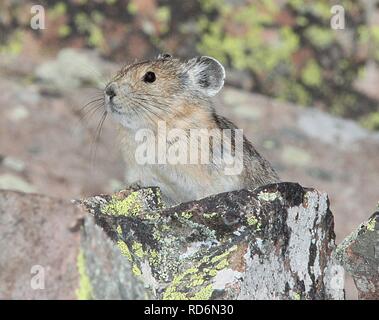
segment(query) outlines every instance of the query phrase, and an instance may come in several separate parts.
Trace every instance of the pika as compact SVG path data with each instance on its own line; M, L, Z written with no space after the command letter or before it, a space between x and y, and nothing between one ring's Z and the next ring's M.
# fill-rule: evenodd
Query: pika
M175 205L183 202L200 199L214 194L247 188L252 189L265 184L279 182L278 176L267 160L262 157L253 146L232 122L216 113L212 98L224 87L225 71L221 63L212 57L202 56L185 61L175 58L168 54L163 54L152 60L144 61L128 65L122 68L106 86L104 92L105 112L110 113L113 119L118 125L122 152L126 163L126 183L143 187L158 186L167 205Z

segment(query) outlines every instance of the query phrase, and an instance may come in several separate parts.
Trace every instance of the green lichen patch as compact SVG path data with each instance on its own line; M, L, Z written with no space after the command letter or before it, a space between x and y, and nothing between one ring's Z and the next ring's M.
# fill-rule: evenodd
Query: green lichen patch
M301 295L300 294L295 292L293 295L293 299L296 300L301 300Z
M91 284L90 279L87 273L84 254L82 250L80 250L77 259L77 265L79 276L79 287L75 292L76 296L78 300L89 300L93 299L92 292L92 288Z
M191 288L195 287L200 286L204 283L205 279L204 278L204 274L196 267L190 267L182 273L174 277L172 283L166 289L163 295L163 300L187 300L191 298L190 294L184 290L180 290L179 288L184 288L183 284ZM201 291L201 287L199 291ZM194 297L195 293L192 297ZM188 290L191 291L193 290Z
M129 261L133 261L133 259L130 251L128 246L124 241L120 240L117 243L117 245L119 248L122 255L126 257Z
M164 204L162 203L159 189L150 188L133 191L125 197L124 195L125 191L113 196L107 204L101 206L101 213L115 216L140 217L150 221L156 220L160 218L159 210L164 208Z
M133 273L139 276L142 272L140 268L142 264L148 262L152 273L155 278L160 281L167 281L177 270L179 263L178 254L183 246L185 238L173 231L168 222L171 218L163 217L153 221L147 219L143 220L139 215L137 218L132 217L128 217L128 222L134 226L126 231L125 229L119 238L118 245L123 255L133 262ZM125 226L121 221L125 218L118 218L121 225ZM134 240L130 240L129 234L133 234Z
M188 219L192 218L192 213L190 212L182 212L181 215L183 218Z
M199 291L195 294L191 300L209 300L211 297L213 292L213 288L211 284L209 285L204 287Z
M211 277L215 277L217 274L217 270L213 269L211 270L209 270L208 273Z
M145 212L144 214L144 218L146 218L148 220L157 220L160 216L158 211L153 211L151 212Z
M282 200L282 198L280 192L263 192L263 191L258 194L258 200L262 201L266 201L269 202L273 201L277 199Z
M101 210L103 213L118 216L137 216L141 212L142 206L138 191L134 191L128 196L124 199L120 200L117 196L113 196L110 202L104 206Z
M142 274L141 270L140 269L137 265L138 264L134 264L132 268L132 271L135 276L141 276Z
M237 247L225 242L224 238L218 238L215 229L206 223L214 223L206 220L218 218L218 213L211 211L196 215L190 210L174 211L162 213L157 204L157 199L155 190L143 189L129 193L121 192L111 198L105 199L108 204L100 203L101 213L98 217L107 221L112 219L115 223L114 232L116 241L121 252L131 263L132 272L135 276L152 277L159 283L168 285L159 293L163 299L207 299L211 298L213 291L212 281L220 271L229 267L229 256ZM143 267L148 262L149 269ZM214 242L220 245L213 246Z
M145 217L148 219L154 219L159 217L160 216L158 212L156 212L160 209L164 209L165 207L164 201L163 203L160 189L158 188L147 188L149 189L144 189L140 190L143 194L143 198L146 199L147 205L148 203L151 210L152 208L153 212L148 216Z
M161 246L158 251L152 251L152 253L148 259L153 261L154 265L153 272L160 281L168 281L172 276L172 275L177 273L179 266L181 262L178 256L178 252L180 252L181 240L175 237L168 235L168 236L160 240Z
M210 213L205 213L204 212L203 217L207 219L211 219L217 217L218 215L218 213L217 212L214 212Z
M144 257L145 253L143 250L142 245L141 243L134 241L132 245L133 252L137 257L142 258Z
M256 230L259 231L261 230L262 226L261 222L260 222L256 216L252 215L248 215L246 220L248 225L251 226L255 227Z
M237 246L233 246L218 254L217 253L207 254L202 253L198 261L196 261L196 257L191 257L191 264L192 266L181 273L175 276L169 286L165 290L163 294L163 300L190 300L194 299L207 300L211 298L213 291L212 279L217 275L218 271L225 269L229 266L229 257L231 253L237 249Z
M376 221L375 217L374 217L370 219L367 224L367 230L373 232L375 231L375 227Z
M141 263L146 259L148 260L152 267L159 266L160 261L158 252L154 249L144 250L141 242L133 241L131 245L128 245L124 240L118 240L117 243L122 255L126 257L129 261L133 263L132 266L132 273L136 276L141 276L142 272L140 268Z
M148 257L149 263L153 266L157 266L159 263L159 258L157 250L153 249L150 249L148 252Z

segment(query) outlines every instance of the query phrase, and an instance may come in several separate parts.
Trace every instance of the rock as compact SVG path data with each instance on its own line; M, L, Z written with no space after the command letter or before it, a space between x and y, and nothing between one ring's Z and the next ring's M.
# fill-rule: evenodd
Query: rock
M39 195L0 190L0 234L2 238L0 245L0 299L142 299L150 297L141 280L133 276L131 267L102 229L94 224L94 217L88 216L83 223L83 213L77 206L70 202Z
M29 117L30 113L29 112L24 106L20 105L21 106L17 106L9 112L8 116L10 120L11 120L14 122L18 122L23 120Z
M25 162L19 159L7 156L8 157L4 157L1 161L0 159L0 164L1 164L10 169L15 171L20 172L24 171L25 167Z
M355 80L354 87L361 92L374 99L379 100L379 95L376 84L379 80L379 69L375 61L369 61L363 69L363 76Z
M237 107L236 106L233 110L233 113L238 117L242 119L248 119L246 120L256 121L260 119L261 117L261 112L257 109L247 107L247 106L242 105Z
M304 167L308 165L312 162L312 156L305 150L304 149L293 146L284 146L281 157L284 163L288 164L293 166Z
M104 70L103 67L104 63L99 63L99 56L84 50L78 50L67 48L61 50L55 60L49 61L40 65L36 68L35 75L46 87L45 89L49 91L59 91L78 88L84 84L88 84L89 83L97 85L101 84Z
M349 236L340 244L338 246L335 255L338 260L347 272L351 274L358 290L358 298L364 300L379 300L379 211L373 214L368 221L363 223Z
M343 286L334 286L342 276L341 270L330 257L334 247L333 217L329 209L327 196L311 189L305 189L294 183L279 183L260 188L254 191L243 190L221 194L167 208L160 201L159 190L155 188L126 190L111 196L99 196L82 201L82 206L94 216L96 222L118 246L135 277L141 279L152 296L157 299L343 299ZM82 236L91 238L92 234L87 232ZM93 281L99 281L99 276Z
M81 247L81 253L78 260L78 265L80 272L80 289L76 290L78 299L116 299L131 300L152 298L150 292L146 290L142 281L137 277L133 276L133 272L131 264L127 263L124 256L120 254L120 249L111 241L100 227L95 224L93 217L86 217L82 232L86 236L82 236Z
M76 299L75 291L79 286L79 275L76 267L80 241L79 232L73 232L71 227L80 214L80 210L69 202L55 199L39 195L0 190L0 233L1 237L0 246L0 299Z
M10 174L3 174L1 175L0 176L0 190L2 189L6 189L25 192L28 193L35 192L35 187L33 186L23 179L17 176Z
M341 119L315 109L307 109L299 115L297 125L305 134L314 139L318 139L323 142L334 146L343 149L351 148L352 145L365 139L372 139L378 142L379 140L379 133L371 133L366 129L362 128L358 124L351 120Z
M250 190L242 190L224 193L166 208L162 203L159 188L132 188L110 195L100 195L72 203L39 195L0 190L0 232L2 239L0 246L0 299L148 299L344 299L343 269L339 266L338 261L354 276L361 298L377 298L378 289L377 254L379 212L335 249L334 223L327 195L294 183L277 183Z
M254 81L248 72L240 70L231 69L227 69L226 72L228 76L227 75L226 82L227 84L234 87L241 88L247 91L251 91L254 87Z

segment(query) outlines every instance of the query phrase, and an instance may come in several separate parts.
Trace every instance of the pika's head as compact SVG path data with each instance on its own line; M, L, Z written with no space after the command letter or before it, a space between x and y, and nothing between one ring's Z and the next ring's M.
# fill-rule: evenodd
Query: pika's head
M126 127L136 127L144 123L182 116L188 107L202 109L210 107L210 98L218 93L224 85L225 71L222 65L214 58L203 56L184 61L173 58L166 53L153 60L128 65L121 69L113 79L106 87L104 91L106 111L112 114L116 120Z

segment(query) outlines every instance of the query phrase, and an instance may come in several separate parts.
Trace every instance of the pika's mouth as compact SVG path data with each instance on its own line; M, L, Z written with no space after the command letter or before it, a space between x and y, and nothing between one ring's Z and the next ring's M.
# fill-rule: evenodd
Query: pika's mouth
M123 114L122 109L123 108L119 106L114 103L115 102L109 101L107 105L108 105L109 109L112 113Z
M123 114L122 109L123 109L121 105L120 105L115 102L113 97L111 98L109 98L105 93L105 106L107 111L111 113L119 114Z

